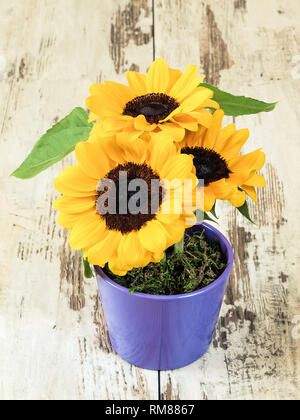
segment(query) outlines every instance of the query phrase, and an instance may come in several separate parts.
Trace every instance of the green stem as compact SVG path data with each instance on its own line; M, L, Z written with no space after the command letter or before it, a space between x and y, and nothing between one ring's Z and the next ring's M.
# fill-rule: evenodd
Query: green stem
M184 235L183 238L179 242L174 245L174 253L181 255L184 253Z
M164 258L159 262L162 264L166 263L167 259L166 253L164 253Z
M93 277L94 275L90 265L88 261L88 259L85 259L83 254L83 250L81 250L82 261L83 265L84 277L88 279Z

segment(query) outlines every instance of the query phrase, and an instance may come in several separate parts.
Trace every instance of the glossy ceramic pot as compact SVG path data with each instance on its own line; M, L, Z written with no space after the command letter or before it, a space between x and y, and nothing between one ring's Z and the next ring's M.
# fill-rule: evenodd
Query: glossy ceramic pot
M192 363L204 355L210 346L220 311L233 261L232 247L228 241L217 229L205 223L201 223L188 230L188 234L201 230L205 230L205 236L208 240L219 239L222 252L228 264L221 276L211 284L200 290L187 294L168 296L154 295L139 293L129 294L129 290L119 285L107 277L100 267L95 267L100 294L108 327L110 339L113 347L120 356L131 364L144 368L154 370L170 370L179 368Z

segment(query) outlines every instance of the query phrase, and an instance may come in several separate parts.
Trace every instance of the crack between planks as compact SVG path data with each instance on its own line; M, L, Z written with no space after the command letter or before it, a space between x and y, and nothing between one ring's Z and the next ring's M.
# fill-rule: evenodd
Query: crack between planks
M152 0L152 30L153 48L153 61L155 61L156 56L155 39L155 0Z
M160 402L161 398L161 372L162 371L158 370L158 399Z

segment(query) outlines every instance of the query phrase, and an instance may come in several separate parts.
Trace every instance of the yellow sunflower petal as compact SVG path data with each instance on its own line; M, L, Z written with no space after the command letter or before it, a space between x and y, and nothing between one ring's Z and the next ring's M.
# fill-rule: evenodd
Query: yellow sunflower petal
M152 256L151 262L153 262L157 263L161 262L164 257L165 257L165 253L163 252L159 252L157 253L153 253Z
M185 224L186 228L192 227L193 226L197 223L197 218L195 214L191 213L190 214L186 214L185 217Z
M222 125L222 121L224 116L224 112L223 110L219 110L214 113L211 125L209 129L207 131L205 136L203 140L202 146L208 149L213 149L215 145L216 141Z
M234 135L236 131L236 127L235 124L231 124L221 129L218 135L217 140L215 144L215 148L216 152L220 153L224 146L227 142L230 137Z
M125 162L122 158L123 149L118 145L117 141L116 136L111 136L113 137L108 137L100 138L96 139L94 144L99 145L104 150L106 155L109 156L110 160L112 161L119 162L117 163L122 164Z
M207 89L203 90L197 91L192 95L190 96L182 102L181 106L182 112L189 112L194 110L212 95L211 91Z
M172 111L166 118L160 120L159 123L160 124L161 124L165 123L169 121L176 115L180 113L181 113L181 107L180 105Z
M160 212L156 215L156 219L164 225L167 224L173 224L177 222L180 216L179 214L164 214Z
M105 125L106 121L110 119L112 117L103 117L101 120L97 121L95 125L97 124L97 132L92 134L91 132L91 134L87 141L94 144L99 140L106 137L112 137L119 131L121 131L119 129L115 130L106 130Z
M98 116L95 114L91 112L89 115L88 122L90 123L98 119Z
M89 177L76 165L65 168L58 177L54 181L54 185L57 190L61 193L70 196L78 197L87 196L92 196L96 194L97 181L94 179Z
M99 120L95 122L91 131L89 137L87 141L93 143L100 137L101 129L101 120L100 122Z
M248 168L254 170L260 170L263 166L265 162L265 154L260 150L262 149L259 149L255 151L244 155L235 157L236 158L231 159L230 163L230 167L232 171L237 171L245 169L243 168Z
M99 180L107 174L111 168L110 167L110 162L106 154L102 148L98 147L94 144L87 142L81 142L76 145L75 152L76 158L79 164L80 169L85 172L88 176Z
M114 96L110 91L109 88L104 86L105 85L100 85L99 92L95 95L91 96L86 99L86 105L90 111L98 116L102 117L106 115L118 115L122 114L126 102L119 100L118 96Z
M91 95L95 95L98 94L101 90L101 86L103 86L99 83L95 83L90 86L89 91Z
M138 139L143 133L143 131L139 131L135 129L134 125L130 126L129 126L122 130L122 132L118 133L116 138L117 144L121 147L125 147L129 144L127 143L131 143Z
M71 186L60 185L57 180L55 180L54 185L57 190L58 191L65 196L72 197L78 197L76 198L85 197L95 197L97 193L96 191L96 187L94 190L88 191L80 191L74 188L69 187Z
M199 127L198 131L196 132L187 132L183 140L177 146L181 149L185 147L202 147L202 144L204 136L206 132L206 128L204 127Z
M159 172L171 156L175 156L176 152L176 148L171 137L161 132L162 133L157 133L151 142L151 146L152 150L150 157L150 165L154 170Z
M108 265L111 272L118 276L125 276L127 273L132 267L127 265L126 263L118 258L114 258L109 261Z
M174 121L179 125L187 130L193 131L197 131L198 127L198 123L197 120L190 115L186 114L176 114L178 115L174 116Z
M63 196L55 200L53 204L56 209L62 212L70 214L80 213L95 207L96 203L96 196L94 197L80 197L82 198L70 197Z
M166 186L165 188L165 196L162 204L160 210L160 214L163 216L170 216L172 217L181 215L183 211L183 207L184 203L182 196L182 191L179 189L175 187L175 192L174 190L168 191ZM178 180L180 188L182 186L182 182ZM157 220L161 220L158 214L157 216ZM174 187L173 183L171 187Z
M258 174L254 174L244 183L249 186L264 187L266 186L266 181L263 175Z
M232 194L235 187L229 183L224 179L221 179L221 180L214 182L210 184L210 187L216 197L223 200L226 199Z
M220 105L215 101L211 99L209 99L205 100L202 104L202 108L211 108L217 110L221 109L220 108Z
M246 196L244 192L237 190L229 197L231 198L228 199L231 204L236 207L242 207L246 200Z
M105 87L108 88L111 95L118 98L118 100L122 102L122 106L123 105L130 101L133 97L131 90L128 86L118 83L110 81L105 81Z
M186 96L190 94L192 90L196 88L199 84L200 82L198 78L198 69L196 65L189 65L186 69L184 73L178 79L170 91L170 96L174 97L177 101L182 101Z
M250 186L244 185L242 185L242 189L246 192L249 197L254 200L257 205L258 205L257 194L255 188Z
M162 225L165 232L165 235L167 239L167 247L168 247L178 242L183 238L185 231L186 227L185 220L181 218L177 220L176 224L164 224Z
M145 143L142 139L138 139L133 145L125 147L123 150L123 156L125 161L128 162L133 162L137 164L143 164L145 161L147 157L147 148L145 147Z
M90 214L94 216L96 215L96 209L93 208L80 213L70 214L64 213L60 213L57 219L58 224L63 227L69 229L73 228L80 218L84 217Z
M175 142L177 142L181 141L184 137L185 133L185 129L184 128L174 124L175 123L168 123L166 122L162 124L159 124L159 128L163 131L171 136Z
M194 112L194 111L189 113L189 115L196 119L197 123L207 128L208 128L211 126L213 118L213 116L210 111L203 109L202 110L198 110Z
M141 229L138 233L140 242L144 248L152 252L158 252L166 249L167 243L166 234L165 236L165 231L162 226L161 223L155 220L151 220L151 221L141 228Z
M188 155L182 154L175 156L171 157L163 167L160 172L161 179L167 179L170 181L176 179L182 180L191 179L195 179L192 177L193 163L193 155Z
M211 186L206 186L208 187L204 187L204 210L205 212L209 212L213 207L214 203L215 205L216 197L213 191L210 187ZM201 208L200 210L202 210Z
M167 95L180 77L181 77L182 73L180 70L176 69L169 68L169 85L166 91Z
M145 95L147 91L146 84L146 76L134 71L129 71L126 76L127 76L128 83L132 92L134 97Z
M109 132L110 131L115 131L123 129L128 123L129 122L125 119L113 117L108 117L103 120L102 121L102 127L105 131Z
M81 217L71 231L70 236L69 242L72 249L80 249L92 246L102 240L106 229L106 225L104 221L98 214L94 214Z
M248 169L244 169L246 170L238 171L234 172L230 174L228 181L230 183L232 183L236 185L236 186L240 186L246 182L249 178L251 171Z
M181 142L177 142L176 144L177 150L181 150L182 148L189 147L193 147L198 146L198 142L199 132L190 132L188 131Z
M138 236L137 232L131 232L127 235L122 237L119 247L119 257L128 265L136 267L141 267L147 265L150 258L150 253L143 248Z
M169 75L168 66L165 60L161 58L155 60L149 69L146 77L147 93L164 93L168 87L169 83Z
M238 155L241 149L248 139L250 134L248 129L241 129L243 130L238 130L234 135L230 137L224 145L220 153L228 160Z
M115 231L110 231L106 230L101 241L97 244L90 248L86 250L88 259L91 264L98 265L103 267L110 259L117 257L117 252L120 241L122 237L122 233Z
M155 124L149 124L146 119L144 115L138 115L134 120L134 128L135 126L136 130L143 131L152 131L158 126Z

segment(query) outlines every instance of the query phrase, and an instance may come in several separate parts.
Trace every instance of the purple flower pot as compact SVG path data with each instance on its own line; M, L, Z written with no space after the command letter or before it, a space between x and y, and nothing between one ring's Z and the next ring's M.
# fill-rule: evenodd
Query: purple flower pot
M221 249L228 263L227 268L217 280L203 289L191 293L169 296L136 293L129 295L129 290L117 284L106 276L100 267L95 267L100 294L108 327L110 339L113 347L120 356L131 364L147 369L158 370L170 370L179 368L192 363L204 355L210 346L220 311L233 261L232 247L226 238L217 229L205 223L192 227L190 231L205 230L205 235L208 240L219 238Z

